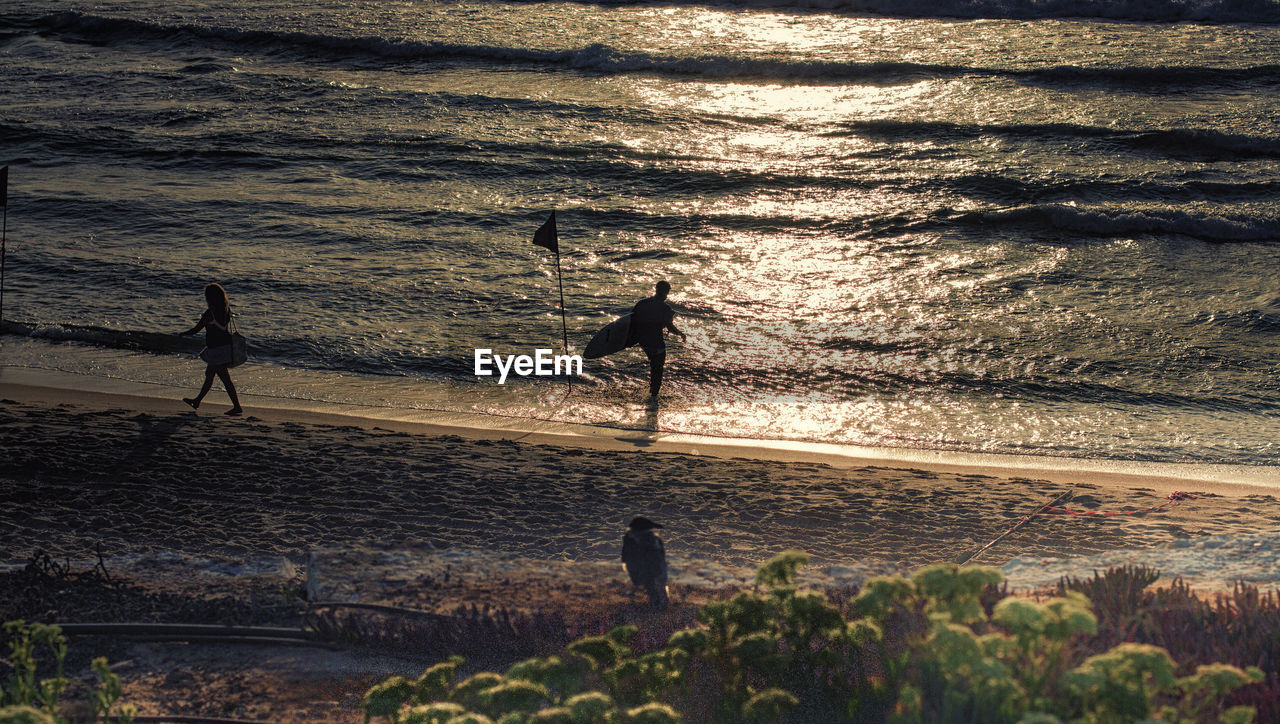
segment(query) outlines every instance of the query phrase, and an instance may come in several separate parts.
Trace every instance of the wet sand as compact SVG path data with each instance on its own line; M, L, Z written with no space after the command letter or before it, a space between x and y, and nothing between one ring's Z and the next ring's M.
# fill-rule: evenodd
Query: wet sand
M35 551L84 559L99 545L108 556L168 550L194 554L279 554L298 560L318 546L379 543L461 547L548 559L613 560L627 519L640 513L665 523L668 548L731 564L752 565L790 547L805 550L820 562L875 560L906 567L962 557L1000 535L1036 507L1072 487L1075 510L1128 510L1158 506L1175 487L1197 495L1167 510L1143 515L1037 518L982 554L981 562L998 564L1019 555L1069 556L1123 548L1153 547L1196 535L1264 533L1280 523L1280 503L1269 489L1191 481L1107 477L1063 468L1048 480L998 474L738 458L619 449L586 443L556 446L497 439L491 430L466 437L373 420L328 417L287 410L251 410L245 419L225 418L219 404L195 414L179 401L87 393L0 383L0 493L0 561L23 561Z

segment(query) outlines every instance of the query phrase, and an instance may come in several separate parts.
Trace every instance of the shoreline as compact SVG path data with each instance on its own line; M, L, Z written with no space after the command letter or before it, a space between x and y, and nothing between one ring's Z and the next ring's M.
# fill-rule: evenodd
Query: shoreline
M972 453L901 448L880 448L820 442L718 437L548 421L539 419L373 406L260 396L240 393L248 414L267 423L290 422L357 427L426 436L456 436L471 440L512 441L536 445L568 446L598 451L666 453L772 462L822 464L835 468L872 467L960 475L987 475L999 477L1028 477L1060 484L1081 482L1112 487L1144 486L1166 494L1194 485L1228 495L1280 489L1280 466L1258 466L1149 462L1048 456ZM190 412L180 399L191 390L163 385L41 369L0 366L0 398L43 405L75 404L102 409L117 407L150 414ZM221 386L216 384L205 416L218 415L226 405L217 398Z
M298 616L308 602L328 599L438 613L467 610L560 614L573 627L606 620L653 621L643 599L628 586L618 561L619 539L631 514L643 514L664 523L677 629L689 625L700 602L750 586L755 568L782 550L801 549L812 557L800 575L803 586L849 590L872 575L902 573L983 550L975 563L1001 568L1012 591L1034 591L1115 566L1145 566L1182 579L1203 597L1229 593L1237 580L1275 591L1280 553L1280 494L1272 485L1058 469L1058 483L1036 470L844 455L727 442L640 437L617 430L520 429L513 420L498 428L352 415L355 409L290 409L244 395L245 417L227 418L217 397L198 415L181 402L183 390L109 380L86 392L82 376L62 376L73 388L32 384L49 378L0 369L0 562L29 560L34 548L91 573L92 554L101 550L112 591L85 582L79 595L55 579L27 595L24 614L61 620L154 617L207 623L206 616ZM148 714L255 714L273 721L362 721L357 702L367 687L391 674L415 676L442 652L417 652L420 661L391 657L374 648L338 652L206 643L112 642L106 653L123 668L126 698ZM1076 494L1069 507L1085 511L1148 510L1135 515L1038 517L1006 534L1038 506L1069 489ZM1193 500L1168 501L1167 492L1178 487L1195 493ZM380 618L350 624L377 635ZM485 650L499 668L509 664L504 651ZM0 575L16 580L22 569L0 565Z
M203 556L284 557L297 561L316 548L378 546L485 551L535 560L613 561L627 521L640 514L663 523L670 554L684 560L753 568L784 549L803 549L822 565L912 568L984 550L980 563L998 565L1016 559L1076 558L1115 551L1154 550L1210 535L1232 540L1270 534L1280 522L1280 501L1274 488L1195 479L1097 473L1061 468L1054 472L895 460L627 435L601 430L481 428L255 405L247 396L244 418L226 418L223 403L196 414L175 397L155 397L158 388L83 391L18 384L7 372L0 383L0 500L0 561L24 561L34 551L80 559L101 546L106 557L164 552ZM1033 511L1070 491L1069 510L1023 523ZM1171 500L1178 489L1193 497Z

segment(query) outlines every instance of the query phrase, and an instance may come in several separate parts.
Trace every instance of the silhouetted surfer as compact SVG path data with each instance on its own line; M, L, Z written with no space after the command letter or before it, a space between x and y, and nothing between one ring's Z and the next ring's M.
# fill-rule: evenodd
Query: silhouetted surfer
M666 351L664 330L669 330L683 341L687 336L674 325L674 312L666 302L671 287L667 281L659 281L655 287L655 295L640 301L632 308L629 337L632 341L641 345L650 361L650 397L657 397L662 382Z

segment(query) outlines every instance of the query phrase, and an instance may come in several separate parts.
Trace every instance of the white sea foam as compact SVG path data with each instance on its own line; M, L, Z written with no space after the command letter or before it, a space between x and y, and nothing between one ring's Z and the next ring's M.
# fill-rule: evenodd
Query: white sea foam
M1081 83L1138 84L1190 82L1207 85L1238 80L1270 80L1280 75L1280 68L1270 65L1234 67L1167 66L1155 67L1105 67L1069 65L1019 69L883 60L870 62L796 57L760 57L751 55L658 53L617 47L597 42L578 47L552 48L473 44L395 37L334 35L296 31L289 32L186 23L174 25L72 11L42 18L37 24L56 32L111 43L163 42L166 46L178 40L228 45L253 53L312 56L323 61L365 56L374 61L423 62L468 60L498 64L552 65L599 73L657 73L715 78L805 79L823 81L913 82L922 78L988 75L1046 81ZM232 68L228 65L208 62L185 66L181 72L196 73L217 72ZM1274 22L1280 22L1280 10L1276 10ZM1183 3L1172 2L1170 8L1182 7ZM1005 17L979 14L974 17Z

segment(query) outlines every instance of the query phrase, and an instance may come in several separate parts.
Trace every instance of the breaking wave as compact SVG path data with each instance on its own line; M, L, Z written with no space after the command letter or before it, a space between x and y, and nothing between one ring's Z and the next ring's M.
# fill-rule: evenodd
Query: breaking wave
M1211 158L1251 158L1280 156L1280 138L1224 132L1215 130L1184 128L1145 130L1066 124L963 124L948 122L870 120L844 124L842 129L828 134L834 137L851 136L871 138L892 142L917 141L922 138L949 141L970 141L993 137L1017 141L1049 142L1075 140L1109 144L1110 150L1152 151L1180 157Z
M601 43L567 49L545 49L459 44L365 36L349 37L290 32L213 27L187 24L173 26L69 11L36 20L38 30L80 37L96 43L135 43L140 41L199 45L218 44L265 54L293 54L329 62L365 58L379 62L403 63L465 61L504 64L553 66L591 73L613 74L648 73L716 78L801 79L820 82L908 83L927 78L973 76L998 76L1029 83L1118 85L1139 88L1170 85L1215 87L1235 83L1280 84L1280 66L1268 65L1226 68L1196 66L1095 68L1071 65L1031 69L992 68L905 62L804 61L781 58L667 55L620 50ZM183 69L189 73L206 73L230 69L202 62Z
M1107 20L1169 23L1179 22L1280 24L1280 6L1269 0L721 0L717 2L690 2L686 4L753 9L797 9L849 14L870 14L891 17L924 18L1013 19L1088 18ZM644 4L646 0L595 0L597 4L614 5Z
M1032 226L1082 235L1113 238L1130 235L1165 234L1189 237L1210 242L1247 242L1280 241L1280 219L1272 217L1253 217L1242 215L1222 215L1165 209L1133 210L1108 210L1059 204L1025 206L1009 209L974 211L956 215L945 222L951 224L993 226Z

